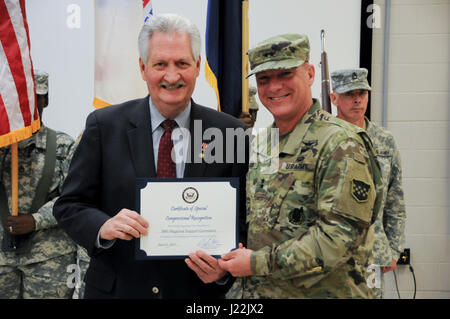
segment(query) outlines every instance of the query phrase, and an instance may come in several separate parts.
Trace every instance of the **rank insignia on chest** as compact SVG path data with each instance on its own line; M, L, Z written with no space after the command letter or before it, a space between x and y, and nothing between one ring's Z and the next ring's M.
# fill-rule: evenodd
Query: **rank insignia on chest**
M371 186L361 181L353 179L352 182L352 195L355 199L356 201L360 203L365 202L368 200L368 196L370 189Z
M296 208L290 212L288 216L289 222L296 225L300 225L304 220L303 206L300 209Z

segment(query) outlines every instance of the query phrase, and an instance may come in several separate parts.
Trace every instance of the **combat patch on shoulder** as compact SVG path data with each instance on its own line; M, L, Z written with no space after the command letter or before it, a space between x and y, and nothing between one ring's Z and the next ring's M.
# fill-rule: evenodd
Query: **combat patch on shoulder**
M351 216L357 219L368 223L371 221L373 212L373 207L376 194L374 185L370 174L366 165L360 163L352 158L349 158L347 164L347 168L341 180L342 186L342 191L334 208L338 212Z
M367 201L368 199L368 195L371 188L371 186L359 180L353 179L352 182L351 193L353 197L358 203L362 203Z

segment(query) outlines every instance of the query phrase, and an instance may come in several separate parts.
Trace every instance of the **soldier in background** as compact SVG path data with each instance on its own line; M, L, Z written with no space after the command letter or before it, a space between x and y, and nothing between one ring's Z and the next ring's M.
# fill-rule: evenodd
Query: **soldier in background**
M381 204L381 176L369 139L364 131L323 111L318 100L312 98L311 88L315 74L314 66L309 63L309 40L305 35L289 34L270 38L248 51L252 71L249 75L256 74L259 99L272 114L275 122L270 128L279 128L279 154L271 154L268 161L251 162L247 178L247 194L248 248L242 247L224 255L219 261L220 266L235 276L244 278L237 281L226 297L261 298L373 298L373 290L368 287L366 280L367 269L371 263L374 223ZM253 150L265 150L269 148L268 142L259 135L253 140L258 144ZM274 156L278 155L279 163L274 170L270 170ZM244 292L240 296L233 292Z
M380 266L383 273L396 269L396 263L403 249L405 238L405 225L406 215L402 183L402 172L400 155L393 136L390 132L368 120L365 114L368 104L370 87L367 80L368 69L359 68L335 71L331 75L333 91L330 95L331 102L337 107L338 117L364 129L371 139L380 165L383 178L383 207L376 221L375 229L374 258L374 264ZM377 289L377 298L382 298L384 282L382 274L381 279L381 289Z
M67 267L75 262L76 245L57 224L52 212L54 202L60 194L63 182L69 167L71 150L74 145L74 140L69 136L61 132L56 132L43 125L41 120L41 129L29 138L20 142L18 146L19 196L19 216L10 216L11 194L11 178L10 147L0 148L0 201L1 219L0 236L2 243L0 254L0 298L40 298L71 298L73 290L68 283L68 276ZM48 104L48 74L35 69L35 77L38 113L41 119L43 110Z
M239 117L239 121L240 120L249 128L253 128L257 118L257 113L259 109L258 104L255 97L257 91L255 87L250 87L249 90L249 112L242 112Z

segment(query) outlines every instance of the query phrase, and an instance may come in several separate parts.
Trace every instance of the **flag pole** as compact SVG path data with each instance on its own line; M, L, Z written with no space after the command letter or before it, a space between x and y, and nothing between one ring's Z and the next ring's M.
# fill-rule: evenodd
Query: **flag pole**
M248 56L246 53L249 47L249 17L248 19L249 1L247 0L242 0L242 50L242 96L242 112L249 112L249 81L245 78L248 73Z
M11 186L12 190L11 196L11 200L12 216L18 216L18 143L14 143L12 144L11 145Z

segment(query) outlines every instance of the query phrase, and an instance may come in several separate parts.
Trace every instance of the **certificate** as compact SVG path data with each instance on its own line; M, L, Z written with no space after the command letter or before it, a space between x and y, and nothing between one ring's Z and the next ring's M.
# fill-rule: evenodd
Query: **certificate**
M237 247L238 241L238 206L239 178L207 178L203 179L137 179L137 211L149 222L148 235L137 238L136 249L136 259L161 259L184 258L190 253L201 250L213 256L219 256Z

